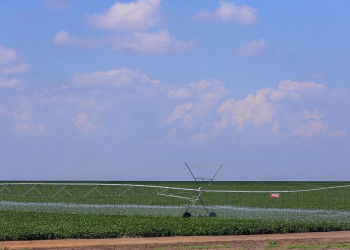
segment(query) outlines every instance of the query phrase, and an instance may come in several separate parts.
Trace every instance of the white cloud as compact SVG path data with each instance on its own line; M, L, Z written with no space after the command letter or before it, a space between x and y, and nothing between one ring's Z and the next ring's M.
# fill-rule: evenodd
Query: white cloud
M317 108L313 111L315 112L310 112L309 110L305 110L303 115L303 119L310 120L319 120L324 116L320 114L318 109Z
M86 17L93 25L97 27L115 30L120 30L121 32L111 34L93 38L81 38L70 34L64 30L57 32L54 36L53 40L56 45L75 45L86 48L93 47L107 47L116 50L129 50L146 53L163 53L182 52L191 50L195 48L195 42L193 38L188 41L183 41L173 38L170 34L168 30L160 30L153 32L146 32L144 31L154 26L158 20L158 12L161 0L139 0L126 3L116 2L103 14L93 14Z
M258 20L257 10L247 5L238 6L233 2L220 1L220 6L214 11L216 12L201 11L194 16L194 20L198 20L221 21L233 21L242 24L247 25L252 24L257 22Z
M168 119L168 123L169 122L180 119L188 126L192 126L196 123L201 123L213 110L218 102L226 92L226 88L220 81L213 79L207 79L197 82L193 82L184 86L179 87L171 89L165 96L169 98L181 99L192 98L191 107L190 109L188 104L183 104L176 106L172 113L171 118L176 117L176 119ZM185 109L186 106L189 109Z
M14 125L13 128L14 131L19 132L20 135L23 135L25 133L30 133L39 134L44 131L44 125L41 121L37 123L33 121L32 112L32 105L30 104L25 96L21 96L20 101L21 102L21 106L15 109L17 110L13 112Z
M289 130L292 134L297 135L303 138L308 139L315 135L326 131L328 126L320 121L322 117L317 109L313 112L306 111L300 115L298 108L292 109L295 106L296 100L309 100L311 95L320 90L324 90L324 85L311 82L297 82L289 80L282 80L276 89L268 88L257 90L255 94L250 94L245 98L240 100L230 99L226 101L217 109L217 113L221 115L221 120L214 123L216 129L221 129L233 126L239 131L241 131L248 126L258 127L265 125L269 125L273 131L278 131L282 127ZM281 103L281 100L286 101Z
M11 88L16 86L22 83L22 80L20 79L14 78L8 79L1 77L0 78L0 88Z
M70 84L81 87L108 87L117 88L129 86L136 83L140 83L147 82L156 84L159 81L153 81L149 79L146 75L142 74L139 71L123 68L119 69L115 69L107 71L98 71L91 73L84 74L82 73L78 73L73 75L70 80Z
M100 127L93 123L91 116L90 116L84 112L80 113L73 119L73 120L78 130L84 133L88 133Z
M28 72L30 68L29 64L22 62L21 61L18 65L12 66L14 65L8 65L20 59L21 59L12 48L7 48L1 45L0 46L0 65L2 64L5 66L0 67L0 74L7 75L19 75L24 74ZM14 78L8 79L5 78L0 76L0 88L10 88L18 85L22 83L21 79Z
M0 72L3 74L8 75L19 75L24 74L28 72L30 68L29 64L25 63L21 63L15 66L11 66L5 67L0 68Z
M19 124L17 123L14 127L14 129L20 132L20 134L22 134L26 132L29 132L33 130L33 126L32 128L29 124L23 123L25 124Z
M325 89L324 85L313 82L304 82L292 81L288 79L280 82L279 86L278 84L278 89L288 92L296 91L300 92L305 93L310 91L321 90Z
M139 0L128 3L115 2L105 13L101 14L96 14L88 15L87 18L90 23L96 27L101 28L116 30L142 30L147 29L154 26L157 22L158 18L158 12L160 5L161 0Z
M278 89L273 89L269 94L269 99L273 101L280 101L288 98L289 96L292 99L296 99L300 98L300 94L289 95L284 91L277 88Z
M181 41L174 38L170 36L169 31L165 30L161 30L156 32L135 32L113 35L106 36L98 38L81 38L71 35L66 31L61 31L55 34L53 40L55 44L60 45L74 45L85 48L98 47L109 47L115 50L131 50L139 52L154 53L161 53L182 52L194 49L195 45L195 41L192 39L187 42Z
M183 87L183 88L172 90L169 91L166 95L166 97L170 98L179 99L184 99L189 98L193 96L192 90L191 89L187 87Z
M197 82L193 82L189 84L189 88L193 91L194 95L200 100L206 102L210 102L219 100L226 92L226 89L223 83L217 80L213 79L207 79Z
M269 94L269 98L271 101L275 101L294 100L299 100L303 97L302 96L306 94L311 95L320 93L324 91L325 90L325 86L324 85L313 82L304 82L292 81L288 79L287 79L280 82L277 88L272 90Z
M70 34L66 31L62 30L62 31L57 32L54 37L54 43L60 45L64 44L79 43L78 40L80 39L77 39L69 35Z
M7 64L12 62L18 59L18 56L14 50L10 48L5 47L1 45L0 46L0 64Z
M184 118L186 114L187 114L190 109L192 109L193 105L192 103L187 103L180 105L175 108L172 112L172 113L168 118L168 123L170 123L176 120Z
M191 50L194 48L195 44L194 39L187 42L181 41L174 38L170 36L169 31L165 30L161 30L156 32L135 32L128 35L117 40L114 44L114 48L118 50L123 49L128 49L141 52L151 52L160 53L177 52L181 52Z
M261 52L266 49L266 43L264 39L260 39L257 41L253 41L247 44L242 45L242 46L235 51L235 55L241 57L246 57L255 55Z
M222 117L221 122L215 124L215 128L221 128L231 125L229 124L237 125L239 131L241 131L246 124L250 123L255 126L259 126L267 124L272 123L276 112L274 107L268 100L267 96L271 89L263 89L257 91L255 95L250 93L245 99L237 101L233 99L229 99L220 106L217 111Z
M28 121L30 116L29 112L25 111L27 112L24 112L20 114L16 113L16 112L13 114L14 118L20 121Z
M13 117L15 120L15 124L13 128L14 130L18 131L21 135L25 133L32 132L41 132L43 129L43 125L41 124L37 127L32 125L30 121L30 115L28 111L24 111L26 112L20 113L15 112L13 115Z
M297 135L305 139L311 139L314 135L319 134L324 132L328 129L328 125L325 124L321 122L321 117L322 119L323 115L319 113L318 109L315 109L312 113L309 110L305 110L303 115L302 116L303 122L297 125L297 127L293 130L293 134Z
M170 89L166 95L166 97L170 98L179 99L184 99L192 97L206 101L216 100L221 98L226 92L225 86L219 81L215 79L207 79L197 82L192 82L183 86L178 87L174 87L174 86Z
M75 36L71 35L66 31L62 30L62 31L57 32L54 36L53 40L56 45L76 45L82 47L90 47L98 43L93 39L85 38L79 38Z

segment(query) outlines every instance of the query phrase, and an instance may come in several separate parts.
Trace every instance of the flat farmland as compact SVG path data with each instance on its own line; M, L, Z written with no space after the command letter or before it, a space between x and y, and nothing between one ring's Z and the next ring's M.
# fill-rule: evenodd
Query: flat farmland
M194 199L198 194L198 185L194 182L166 182L159 181L155 182L103 182L95 183L91 182L87 183L82 182L60 183L43 183L20 185L13 183L8 184L0 183L0 200L4 202L45 203L90 204L129 205L160 206L184 206L188 204L188 199ZM350 184L350 182L213 182L208 191L202 194L201 198L203 198L209 206L216 206L240 208L265 208L307 210L346 211L350 211L350 187L346 187L323 189L329 187L345 186ZM280 193L280 198L274 199L270 198L271 192L276 192ZM114 186L109 184L122 184L141 185L139 186ZM209 183L201 181L200 186L204 189ZM176 189L165 189L161 187L172 187ZM302 190L298 192L295 190Z
M100 182L96 183L74 182L80 184L68 183L43 183L19 185L12 183L8 184L0 183L1 190L0 195L1 202L0 209L0 240L26 240L49 239L82 238L147 237L201 235L241 235L282 233L339 231L350 230L349 212L350 208L350 195L348 187L325 189L315 191L285 192L286 191L316 189L327 187L346 186L349 182L214 182L209 189L213 191L246 191L248 192L206 192L202 197L207 203L209 209L217 212L219 218L181 218L182 214L185 210L188 200L172 196L191 197L197 194L198 188L197 184L192 182ZM271 192L280 192L280 198L274 200L270 196ZM128 184L132 185L111 186L102 184ZM54 207L54 211L39 208ZM165 189L161 187L172 187L181 189ZM69 208L71 204L75 204L74 209ZM201 183L203 188L209 183ZM89 210L90 205L96 209ZM197 209L202 209L199 203ZM168 213L173 209L175 213ZM108 211L104 210L107 205ZM248 191L259 191L252 193Z
M93 238L143 237L184 236L217 235L240 235L263 234L285 233L308 232L317 232L340 231L350 230L350 223L341 222L299 221L251 219L215 218L185 218L169 216L118 215L114 215L83 213L74 214L25 211L0 211L0 241L21 240L55 239L76 238L86 239Z

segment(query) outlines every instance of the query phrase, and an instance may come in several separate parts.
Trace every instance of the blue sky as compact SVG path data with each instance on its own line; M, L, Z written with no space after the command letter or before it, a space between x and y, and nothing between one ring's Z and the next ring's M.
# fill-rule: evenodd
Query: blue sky
M191 180L183 162L189 162L200 175L210 175L221 162L225 166L218 178L222 180L349 180L350 149L349 145L350 105L350 18L347 11L350 6L349 1L205 1L201 0L179 1L153 0L118 1L70 1L60 0L12 1L0 0L0 152L1 180Z

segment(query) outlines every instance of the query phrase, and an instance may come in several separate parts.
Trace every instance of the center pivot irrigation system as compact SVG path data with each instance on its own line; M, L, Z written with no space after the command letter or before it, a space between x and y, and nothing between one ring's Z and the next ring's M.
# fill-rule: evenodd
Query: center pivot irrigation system
M205 215L198 215L201 217L217 217L216 213L212 211L213 212L210 212L206 204L205 193L208 189L214 180L218 173L219 173L223 166L223 164L222 163L219 169L218 169L212 178L201 178L195 177L192 171L187 163L184 163L191 174L198 187L198 191L193 191L192 196L192 200L190 200L185 213L183 215L184 218L188 218L192 216L190 212L192 208L193 208L197 201L201 201L200 202L204 209L206 213ZM202 186L199 182L205 183L203 182L208 182L204 188Z
M167 209L172 211L184 209L183 217L188 218L192 216L203 217L217 217L216 213L207 205L207 201L205 195L215 178L222 168L223 164L216 171L212 178L196 177L188 164L184 163L193 178L194 182L190 184L191 188L179 187L173 187L138 184L119 184L71 182L67 183L61 182L23 182L19 183L11 182L8 183L0 182L0 206L7 207L42 208L72 208L76 207L80 208L113 209L136 211L135 213L141 213L149 209L156 211ZM204 210L204 214L198 214L199 210ZM195 215L190 214L194 210L196 211ZM197 188L192 187L195 182Z
M86 212L117 214L132 214L157 215L181 216L185 218L194 217L224 217L247 218L297 219L304 220L308 217L312 220L327 219L342 221L346 220L350 221L350 183L306 182L220 182L214 180L222 169L223 165L218 166L214 175L210 178L198 177L193 171L196 166L191 167L185 163L187 169L193 178L193 182L133 182L129 183L65 182L0 182L0 209L69 212L77 213Z

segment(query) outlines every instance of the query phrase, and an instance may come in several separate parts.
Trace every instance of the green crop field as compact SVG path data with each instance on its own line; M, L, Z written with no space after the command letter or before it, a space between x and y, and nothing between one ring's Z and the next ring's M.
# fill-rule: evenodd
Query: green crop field
M213 218L183 218L164 216L157 217L153 216L131 215L113 215L82 213L78 214L62 213L35 212L31 211L0 211L0 241L7 240L26 240L76 238L108 238L129 236L134 237L138 236L147 237L173 236L178 235L241 235L252 234L275 233L312 232L350 230L350 223L338 222L323 222L315 221L311 222L278 220L251 219Z
M223 206L240 208L244 207L255 208L262 208L318 210L327 210L350 211L350 187L320 190L307 192L284 192L286 191L316 189L317 188L349 185L350 183L346 182L215 182L210 186L210 190L202 195L209 206ZM194 197L197 193L186 190L171 190L164 192L164 190L154 188L134 187L130 190L124 186L98 186L98 184L108 184L108 182L76 186L67 184L64 189L59 185L38 185L33 188L29 185L11 185L4 188L0 191L0 201L12 201L32 203L54 203L87 204L134 205L163 206L183 206L187 204L189 200L173 197ZM139 185L158 186L197 189L197 184L193 182L132 182L131 184ZM280 192L281 197L278 199L270 199L271 191ZM248 192L210 192L214 190L233 191L246 191ZM200 186L206 187L207 183L203 182ZM261 193L252 193L248 191L259 191ZM167 196L163 194L169 194L173 196Z
M344 230L350 230L350 188L346 187L320 190L316 191L284 193L286 191L316 189L324 187L329 187L350 185L346 182L214 182L209 190L235 191L262 191L258 193L248 193L206 192L203 196L207 203L208 208L217 213L218 218L182 218L182 214L185 210L188 201L180 198L160 195L165 194L187 197L194 195L192 191L175 189L170 191L160 188L117 186L104 186L99 184L107 184L112 182L89 183L79 182L77 186L71 183L48 185L44 183L33 185L4 184L0 184L0 240L37 239L66 238L96 238L134 236L208 235L249 234L298 232ZM134 185L161 186L180 188L199 189L195 182L127 182ZM275 199L270 198L270 191L280 192L280 199ZM198 202L194 210L203 210ZM204 188L207 183L200 183Z

